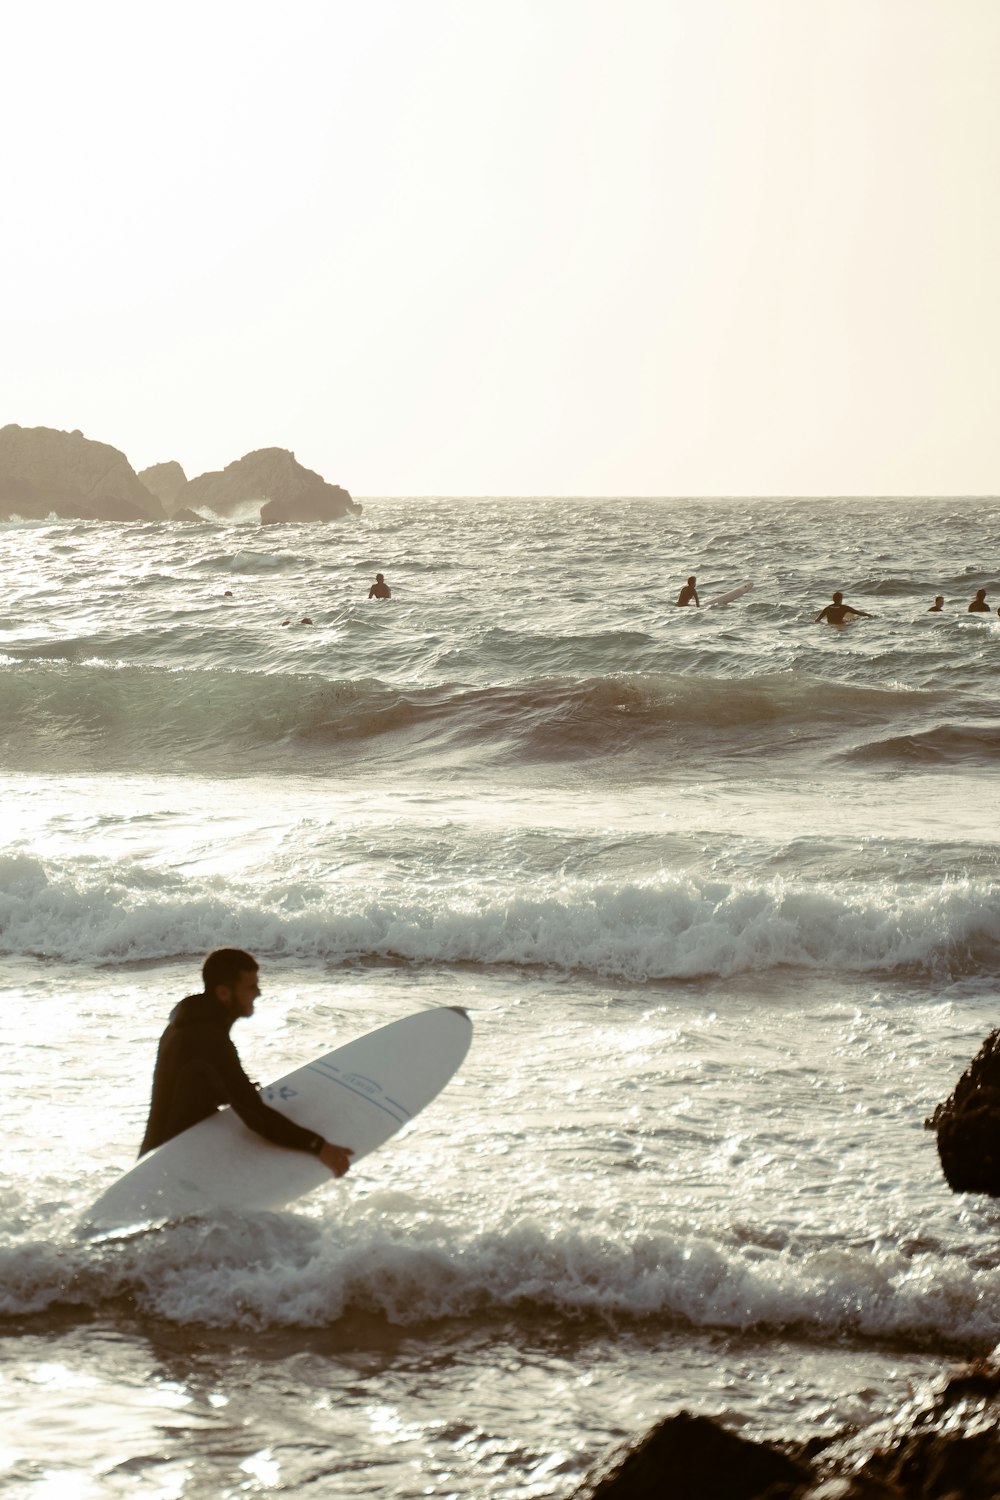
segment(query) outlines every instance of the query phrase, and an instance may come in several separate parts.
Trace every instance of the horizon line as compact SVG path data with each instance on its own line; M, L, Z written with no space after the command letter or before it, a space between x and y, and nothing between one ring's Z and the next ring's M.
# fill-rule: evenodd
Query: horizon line
M687 493L669 494L639 493L540 493L526 492L514 494L507 493L473 492L380 493L367 495L352 492L352 498L359 502L402 499L425 500L442 499L497 500L610 500L643 499L671 501L686 500L960 500L998 501L1000 494L990 492L892 493L859 492L804 493L800 492L720 493Z

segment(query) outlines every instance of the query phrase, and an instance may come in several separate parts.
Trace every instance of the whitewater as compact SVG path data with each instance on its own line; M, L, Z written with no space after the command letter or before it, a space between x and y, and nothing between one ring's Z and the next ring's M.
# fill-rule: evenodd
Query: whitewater
M894 1410L913 1383L1000 1342L1000 1205L947 1191L924 1120L997 1022L1000 719L996 507L983 500L376 499L338 525L22 523L4 525L0 619L0 929L5 1170L0 1195L0 1492L16 1497L285 1495L531 1497L565 1496L608 1444L684 1406L769 1439L838 1430ZM460 1003L474 1018L474 1045L458 1077L420 1119L353 1173L279 1214L225 1215L95 1244L77 1234L85 1209L134 1158L143 1132L156 1042L173 1003L196 988L201 957L214 945L246 946L261 960L262 1000L233 1035L250 1076L264 1080L413 1009ZM704 602L752 580L753 592L717 611L673 607L690 573ZM834 590L873 616L837 630L813 621ZM366 598L378 570L394 597ZM966 613L984 586L993 612Z

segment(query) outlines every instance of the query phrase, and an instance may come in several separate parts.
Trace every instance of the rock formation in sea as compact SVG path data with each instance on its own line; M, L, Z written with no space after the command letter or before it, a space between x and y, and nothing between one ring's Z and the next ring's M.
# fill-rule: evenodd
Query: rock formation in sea
M319 474L302 466L288 449L268 448L251 452L220 471L205 473L189 481L177 461L162 462L136 473L122 452L82 434L41 427L25 428L12 424L0 429L0 519L44 519L49 517L119 521L173 520L194 523L219 517L249 519L256 513L265 522L334 520L362 510L345 488L327 483Z
M837 1436L824 1432L804 1444L754 1442L732 1433L714 1420L682 1412L664 1419L640 1439L607 1455L572 1493L572 1500L753 1500L912 1500L996 1500L1000 1495L1000 1363L996 1357L965 1367L913 1397L889 1420Z
M176 460L157 464L140 471L138 477L145 487L160 500L167 513L171 515L184 504L184 495L188 482L183 467Z
M227 517L244 513L248 505L258 506L262 522L296 521L329 521L361 510L343 487L327 483L319 474L300 465L291 452L278 448L266 448L249 453L220 471L206 473L189 481L184 492L184 504L195 509L210 508L214 513Z
M0 517L7 519L15 515L25 519L43 519L52 514L65 518L123 521L164 519L163 505L140 480L123 453L109 445L88 439L78 430L70 432L42 427L26 428L11 424L0 428Z

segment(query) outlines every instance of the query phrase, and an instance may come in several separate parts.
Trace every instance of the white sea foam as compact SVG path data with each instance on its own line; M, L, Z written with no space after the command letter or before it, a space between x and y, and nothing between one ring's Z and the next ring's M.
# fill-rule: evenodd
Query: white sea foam
M123 1298L145 1312L182 1324L248 1327L328 1327L351 1311L369 1311L401 1325L518 1311L666 1327L686 1323L699 1327L990 1346L1000 1325L1000 1286L995 1269L882 1247L796 1246L769 1252L685 1228L627 1235L545 1227L530 1219L515 1219L488 1230L463 1233L432 1220L401 1225L362 1204L333 1225L287 1215L260 1215L176 1226L125 1240L89 1246L26 1240L0 1249L0 1311L7 1315L37 1314L58 1304L96 1310Z
M782 880L714 880L701 875L663 875L640 883L526 882L499 893L489 885L460 889L331 887L319 880L251 886L134 865L86 860L59 868L22 853L0 858L0 948L2 952L105 964L202 953L221 939L250 947L259 954L304 960L384 959L419 963L535 966L637 981L732 975L786 966L863 974L910 970L942 977L978 971L994 963L1000 944L1000 917L992 881L955 879L908 887L885 881L834 889Z

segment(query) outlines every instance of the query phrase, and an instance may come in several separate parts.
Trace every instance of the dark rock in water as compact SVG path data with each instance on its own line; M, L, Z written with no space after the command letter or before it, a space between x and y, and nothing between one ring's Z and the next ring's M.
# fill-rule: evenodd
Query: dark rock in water
M592 1472L573 1496L573 1500L669 1500L754 1500L765 1495L771 1500L784 1500L800 1493L811 1477L810 1470L770 1445L746 1441L706 1418L683 1412L663 1420L638 1442L614 1452Z
M159 499L145 487L122 452L106 444L87 439L79 430L69 432L41 427L27 429L11 423L0 429L0 516L42 520L52 514L63 518L123 521L163 519L164 511Z
M613 1451L573 1493L572 1500L997 1500L1000 1495L1000 1366L989 1360L952 1375L941 1388L906 1403L892 1418L831 1441L798 1446L792 1452L739 1438L711 1420L682 1412L661 1422L635 1444Z
M170 461L151 466L141 471L138 476L147 489L160 500L168 516L174 518L175 513L184 506L188 480L182 467L177 461Z
M949 1096L924 1123L926 1127L936 1131L938 1151L944 1176L955 1193L982 1193L1000 1197L1000 1029L988 1036Z
M208 508L220 515L228 517L245 510L249 505L260 506L260 520L267 522L290 521L328 521L361 511L348 492L339 486L329 484L318 474L303 467L288 450L268 448L249 453L220 471L203 474L189 481L185 493L185 505Z
M837 1500L867 1500L871 1497L919 1497L923 1500L996 1500L1000 1493L1000 1371L993 1362L971 1366L949 1378L940 1391L906 1404L891 1420L873 1426L825 1451L821 1465L822 1479L836 1478L847 1483L837 1494Z

